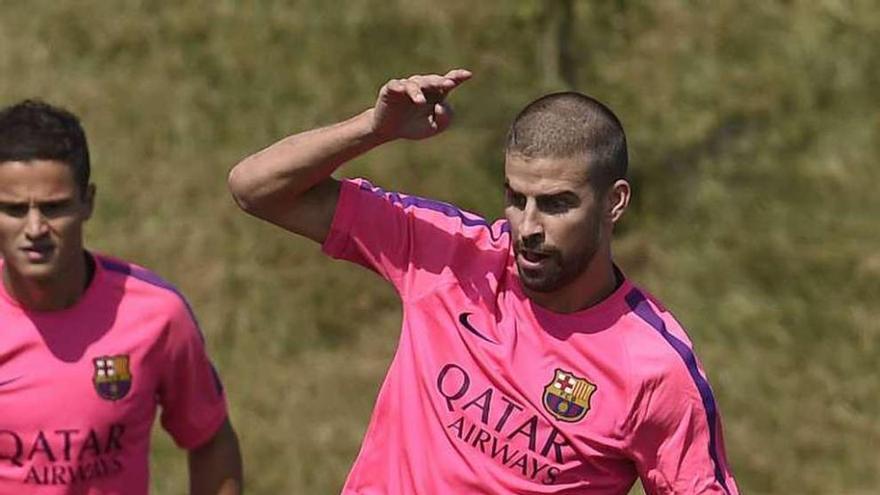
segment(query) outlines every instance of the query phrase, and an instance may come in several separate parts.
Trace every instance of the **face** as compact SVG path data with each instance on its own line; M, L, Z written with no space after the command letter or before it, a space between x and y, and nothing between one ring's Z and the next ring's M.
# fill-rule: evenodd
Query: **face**
M81 191L75 181L72 168L60 162L51 160L34 160L26 162L13 161L0 163L0 253L4 260L5 271L25 280L40 282L63 279L74 264L83 262L83 251L82 226L91 214L95 189L90 185L87 191ZM4 272L4 278L11 275Z
M556 291L567 286L584 274L596 254L610 243L611 222L605 214L605 201L595 193L590 183L584 157L560 158L528 158L515 154L508 154L505 165L506 181L505 213L511 229L517 268L523 285L529 290L543 293Z

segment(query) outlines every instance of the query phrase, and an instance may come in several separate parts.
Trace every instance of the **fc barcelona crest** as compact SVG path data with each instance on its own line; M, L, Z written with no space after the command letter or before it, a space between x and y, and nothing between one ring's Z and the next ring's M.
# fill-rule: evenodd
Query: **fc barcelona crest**
M125 397L131 388L132 378L129 366L129 355L117 355L115 356L102 356L93 359L94 369L93 381L97 392L99 396L107 400L115 401Z
M586 379L577 376L570 372L556 368L554 377L544 390L543 403L546 410L560 421L575 422L581 420L590 409L590 400L597 387Z

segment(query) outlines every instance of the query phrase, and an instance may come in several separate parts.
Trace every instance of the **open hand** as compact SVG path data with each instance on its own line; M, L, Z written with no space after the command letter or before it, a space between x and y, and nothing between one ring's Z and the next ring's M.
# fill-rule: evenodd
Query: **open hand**
M373 129L376 134L387 140L399 138L418 140L434 136L447 128L451 121L451 109L445 99L449 93L473 75L465 69L455 69L442 76L436 74L416 75L403 79L391 79L380 89L373 115Z

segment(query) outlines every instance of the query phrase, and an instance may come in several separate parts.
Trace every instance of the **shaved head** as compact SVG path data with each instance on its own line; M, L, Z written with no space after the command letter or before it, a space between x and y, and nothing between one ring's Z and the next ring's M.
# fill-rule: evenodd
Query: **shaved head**
M583 156L589 169L590 181L596 191L602 192L616 180L626 177L628 162L626 139L622 125L612 111L594 98L575 92L561 92L547 95L535 100L523 109L515 119L509 130L505 154L522 156L526 158L569 158Z

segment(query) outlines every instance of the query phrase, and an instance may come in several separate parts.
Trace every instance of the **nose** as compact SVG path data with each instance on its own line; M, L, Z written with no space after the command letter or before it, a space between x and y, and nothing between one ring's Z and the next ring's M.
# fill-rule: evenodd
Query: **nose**
M523 211L523 215L519 234L523 244L528 248L535 248L544 242L544 230L540 213L536 207L533 200L529 200L526 205Z
M29 209L25 219L25 234L28 239L36 239L46 235L48 228L45 218L37 207L29 207Z

